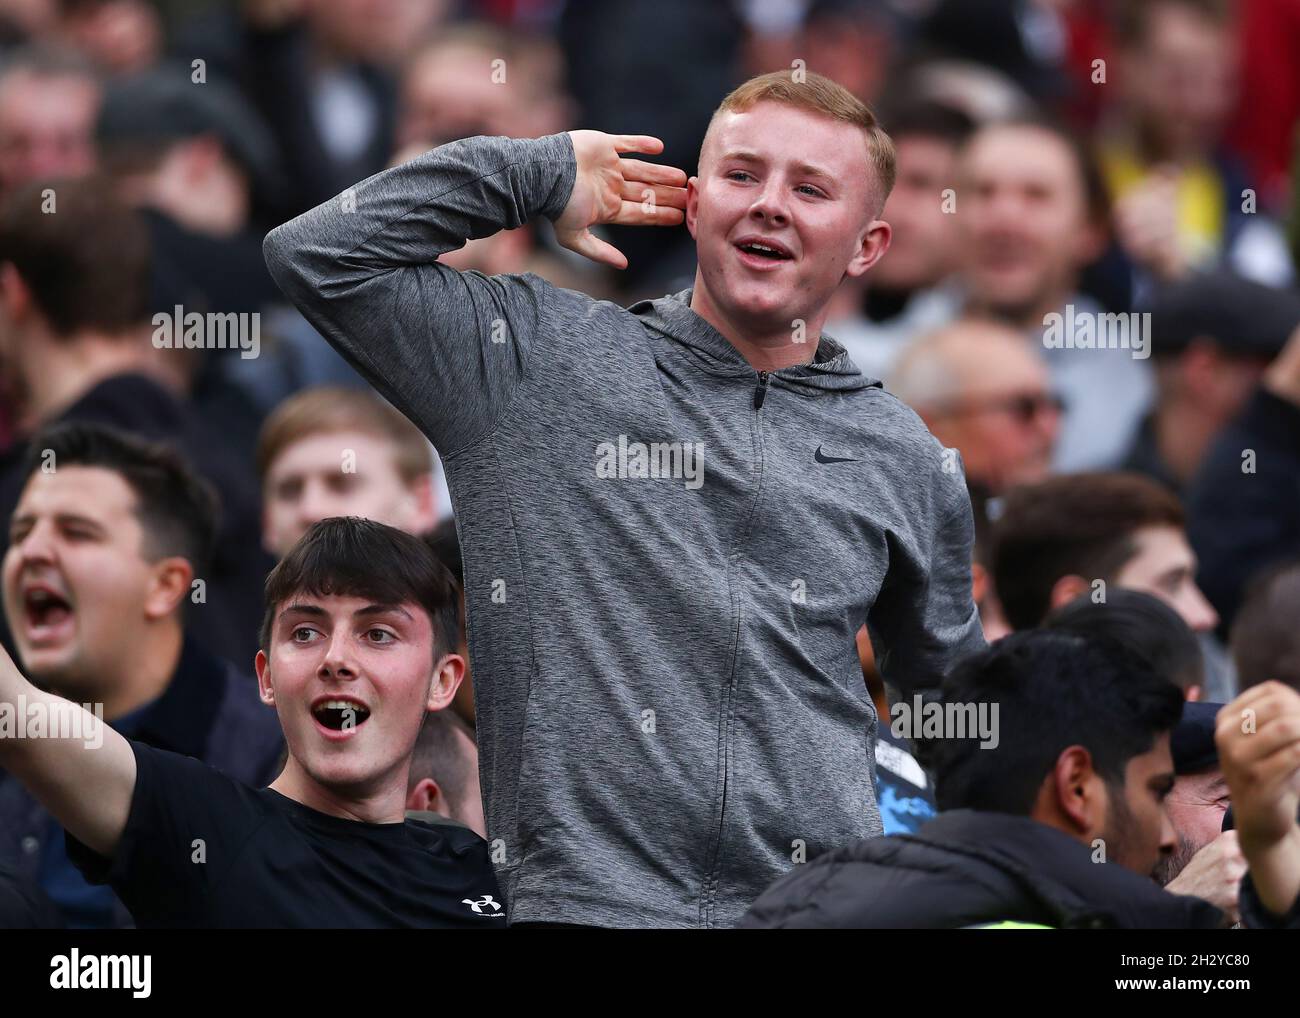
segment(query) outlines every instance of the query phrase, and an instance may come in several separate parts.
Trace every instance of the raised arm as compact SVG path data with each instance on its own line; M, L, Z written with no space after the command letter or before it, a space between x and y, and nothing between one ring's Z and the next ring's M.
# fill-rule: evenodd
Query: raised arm
M136 761L129 742L92 713L77 704L38 689L22 675L4 648L0 645L0 766L22 782L68 832L101 855L112 855L128 820L136 778Z
M450 143L375 176L269 233L263 247L272 276L304 315L375 387L426 432L444 455L452 455L489 432L523 380L548 299L549 284L534 275L488 277L476 271L460 272L435 261L440 254L460 248L466 240L485 237L544 216L554 220L559 241L585 256L622 267L623 255L591 234L588 227L601 223L672 225L683 220L685 173L619 155L624 152L658 153L663 146L657 139L579 131L530 140L480 136Z

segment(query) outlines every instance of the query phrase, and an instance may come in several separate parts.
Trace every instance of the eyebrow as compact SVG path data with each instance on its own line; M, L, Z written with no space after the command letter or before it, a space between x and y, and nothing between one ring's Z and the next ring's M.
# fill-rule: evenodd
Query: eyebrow
M400 615L409 620L413 617L407 610L399 605L371 604L354 612L354 617L366 617L391 613ZM280 612L278 617L282 619L291 614L296 614L319 618L327 617L329 613L319 605L295 603L287 606Z
M836 178L830 171L807 162L798 164L795 168L800 175L818 177L833 182ZM749 150L734 150L723 155L720 160L724 161L728 159L756 163L766 163L765 159L757 153Z
M105 531L104 526L98 521L92 518L74 513L57 513L53 516L58 525L79 524L89 526L101 534ZM22 524L30 524L36 520L35 514L26 513L21 515L15 515L12 519L10 525L11 530Z

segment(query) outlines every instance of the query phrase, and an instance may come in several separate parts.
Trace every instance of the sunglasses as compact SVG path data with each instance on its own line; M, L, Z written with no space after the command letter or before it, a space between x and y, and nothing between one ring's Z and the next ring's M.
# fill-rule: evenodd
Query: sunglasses
M1056 393L1023 393L985 400L972 400L949 404L943 408L942 412L949 415L958 414L963 415L989 413L1006 413L1022 424L1029 424L1044 415L1064 413L1065 401Z

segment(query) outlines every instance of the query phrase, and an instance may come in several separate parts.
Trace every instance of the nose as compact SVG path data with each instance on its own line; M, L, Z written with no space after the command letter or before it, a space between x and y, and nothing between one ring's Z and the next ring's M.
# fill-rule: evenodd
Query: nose
M1217 612L1205 596L1197 584L1192 583L1186 598L1186 604L1183 610L1184 619L1192 630L1199 633L1212 631L1218 626L1219 618Z
M1171 854L1176 850L1178 843L1178 837L1167 809L1161 807L1160 856L1166 856Z
M20 557L20 565L31 564L50 564L56 559L56 550L51 529L38 521L15 547Z
M297 505L297 514L299 523L303 530L320 521L334 514L328 493L318 481L312 480L305 485Z
M332 679L351 680L358 677L358 670L351 657L350 634L346 626L334 630L330 637L323 657L318 668L318 677L322 679Z
M750 216L758 220L767 220L773 223L783 225L789 221L788 199L782 182L774 177L767 180L751 206Z

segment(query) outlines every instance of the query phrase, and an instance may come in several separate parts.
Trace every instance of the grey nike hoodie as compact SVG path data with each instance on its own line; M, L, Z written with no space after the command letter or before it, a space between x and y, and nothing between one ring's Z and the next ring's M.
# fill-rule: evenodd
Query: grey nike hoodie
M984 644L970 589L972 521L959 461L937 443L914 413L857 370L837 342L823 335L812 363L761 375L689 305L690 290L626 308L553 285L537 276L458 272L434 260L467 241L563 212L577 170L570 137L561 134L534 140L479 137L453 142L361 183L267 235L264 252L274 278L307 318L378 390L425 432L442 455L462 544L484 800L494 861L513 921L702 927L733 924L768 885L799 862L881 830L873 786L875 716L855 651L855 631L868 622L884 677L905 694L934 688L954 659Z

